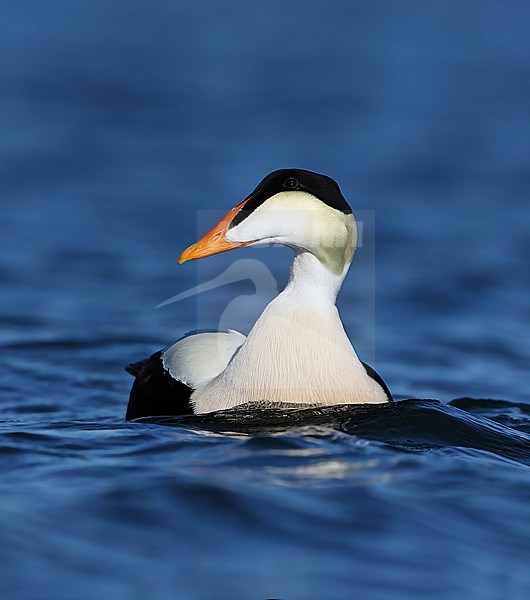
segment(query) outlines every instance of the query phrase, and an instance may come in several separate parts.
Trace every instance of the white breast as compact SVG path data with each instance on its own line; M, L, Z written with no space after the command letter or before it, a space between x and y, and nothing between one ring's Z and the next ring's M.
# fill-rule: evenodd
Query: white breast
M343 328L336 307L325 303L306 305L303 310L292 304L285 292L269 305L257 322L246 340L233 357L224 371L193 393L191 397L195 412L202 413L256 401L330 405L338 404L387 402L387 398L381 387L368 376L349 341Z

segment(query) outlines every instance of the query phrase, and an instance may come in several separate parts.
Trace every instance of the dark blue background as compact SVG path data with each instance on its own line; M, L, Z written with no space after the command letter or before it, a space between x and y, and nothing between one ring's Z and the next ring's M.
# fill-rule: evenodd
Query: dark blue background
M246 281L205 295L199 318L196 298L155 311L155 304L196 284L198 266L174 264L178 253L204 230L197 222L197 209L226 210L242 199L264 175L275 168L297 166L326 173L337 179L354 209L363 213L376 233L359 252L340 299L341 314L360 356L371 358L397 396L449 399L464 396L528 403L530 228L530 6L524 1L290 1L244 2L160 1L22 2L0 4L0 203L0 336L3 445L1 578L13 597L50 598L92 597L102 593L120 597L369 597L391 591L394 597L525 597L530 583L521 551L529 537L527 466L479 465L456 450L437 456L421 453L404 466L388 449L373 456L354 438L332 434L238 439L121 423L131 381L122 366L159 348L197 325L215 326L222 308L237 294L249 294L249 323L265 302ZM273 249L239 255L263 260L281 283L286 278L290 252ZM306 457L323 455L321 469L304 475ZM221 257L210 260L214 270L226 264Z

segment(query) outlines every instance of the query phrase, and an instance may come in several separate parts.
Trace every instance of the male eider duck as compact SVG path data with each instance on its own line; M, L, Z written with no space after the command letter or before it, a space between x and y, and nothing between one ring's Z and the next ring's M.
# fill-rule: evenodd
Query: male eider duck
M127 420L150 416L197 414L231 408L242 404L257 403L255 407L383 403L393 401L389 389L381 378L371 367L360 361L346 334L335 304L336 298L354 256L357 238L356 223L351 209L334 180L326 176L302 169L281 169L268 174L246 199L234 208L205 236L182 253L179 263L243 247L275 243L291 247L295 254L287 286L265 309L247 336L235 331L191 334L145 360L131 365L126 369L135 376L126 415Z

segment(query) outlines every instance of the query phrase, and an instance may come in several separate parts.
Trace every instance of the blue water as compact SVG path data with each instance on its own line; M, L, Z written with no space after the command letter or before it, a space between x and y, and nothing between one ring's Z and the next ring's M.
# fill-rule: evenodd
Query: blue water
M21 2L0 6L0 177L1 187L0 284L0 589L3 598L57 599L86 598L434 598L527 599L530 595L530 397L529 392L530 196L530 5L517 1L404 2L292 1L258 3L181 1ZM131 379L122 369L196 327L214 327L234 316L233 326L246 331L273 293L285 282L291 255L287 249L243 250L178 268L176 258L217 216L240 201L268 171L284 166L297 166L333 175L363 223L363 243L338 301L343 320L361 358L375 365L401 403L386 408L269 414L267 420L239 411L205 419L127 424L123 420ZM237 258L242 280L155 310L158 303L222 272Z

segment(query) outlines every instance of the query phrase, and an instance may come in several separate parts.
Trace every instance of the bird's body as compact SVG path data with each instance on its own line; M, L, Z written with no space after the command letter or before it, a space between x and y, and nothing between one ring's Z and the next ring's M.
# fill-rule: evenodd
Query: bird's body
M264 310L247 337L237 332L193 334L185 337L147 361L131 366L130 371L137 376L131 394L126 419L148 416L201 413L230 408L250 402L289 405L318 405L380 403L392 400L389 390L375 371L359 360L344 330L335 302L355 252L356 230L354 216L335 182L327 177L298 169L288 169L269 174L245 201L230 211L220 224L182 254L179 262L243 246L275 242L290 246L296 252L287 286Z

